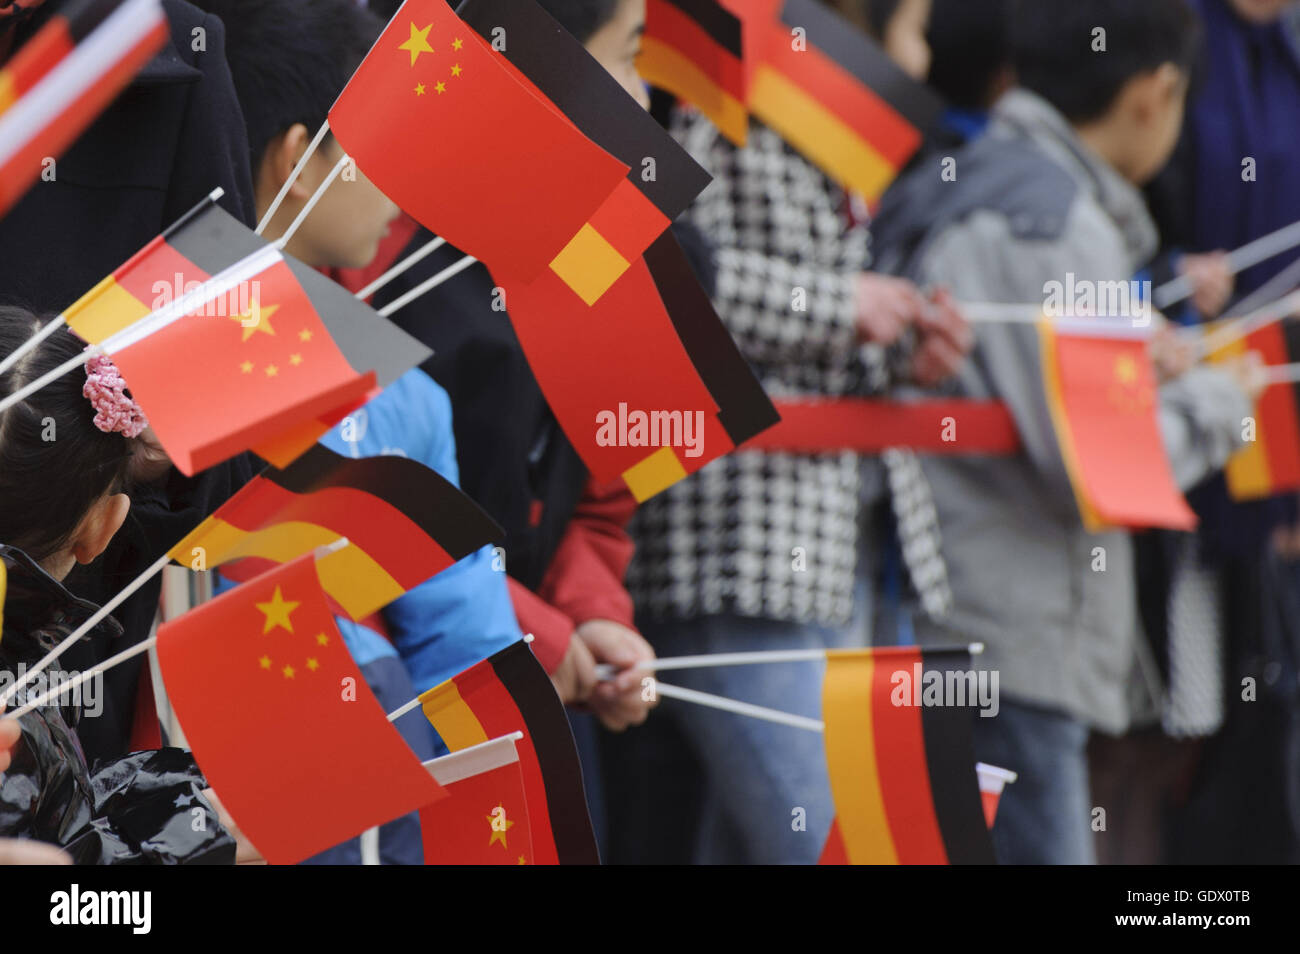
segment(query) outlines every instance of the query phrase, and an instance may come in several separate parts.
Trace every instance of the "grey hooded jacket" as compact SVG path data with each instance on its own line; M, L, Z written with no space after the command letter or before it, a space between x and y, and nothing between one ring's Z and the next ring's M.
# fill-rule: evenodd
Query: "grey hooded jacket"
M1121 733L1132 722L1135 676L1139 671L1138 616L1131 540L1128 532L1087 533L1081 522L1043 393L1039 335L1031 324L980 323L975 350L954 387L961 396L998 399L1009 405L1024 445L1019 454L1005 457L934 457L922 462L935 502L954 605L942 621L919 624L921 642L983 641L988 649L979 665L998 670L1005 699L1054 709L1102 731ZM1059 112L1031 92L1016 90L999 102L989 133L953 157L946 181L941 175L944 157L934 157L891 193L874 224L879 267L927 284L945 284L965 302L1044 303L1047 282L1128 282L1156 249L1157 234L1138 190L1082 143ZM1253 412L1248 399L1225 373L1199 367L1161 389L1160 422L1176 480L1186 489L1220 466L1238 445L1243 419Z

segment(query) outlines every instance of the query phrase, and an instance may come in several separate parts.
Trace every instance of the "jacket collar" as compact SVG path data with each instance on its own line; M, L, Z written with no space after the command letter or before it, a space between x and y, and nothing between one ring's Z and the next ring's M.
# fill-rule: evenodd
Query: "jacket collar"
M7 579L4 595L3 633L0 637L0 657L16 660L32 651L33 645L48 643L47 650L58 639L69 634L99 609L93 602L78 598L23 551L7 545L0 545L0 558L5 562ZM115 637L122 633L121 625L110 616L95 627L95 632L106 632Z
M1122 232L1135 269L1152 257L1159 245L1158 233L1140 190L1124 178L1080 139L1065 117L1043 98L1028 90L1016 89L1005 94L994 109L993 133L997 135L1027 138L1061 164L1098 203Z

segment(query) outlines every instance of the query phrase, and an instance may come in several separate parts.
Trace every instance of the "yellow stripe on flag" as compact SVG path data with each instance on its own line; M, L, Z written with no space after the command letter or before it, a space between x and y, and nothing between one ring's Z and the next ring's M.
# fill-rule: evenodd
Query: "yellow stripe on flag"
M849 861L853 864L897 864L898 860L880 788L874 741L872 706L875 661L870 651L828 652L822 699L825 746L829 778L840 831Z
M334 543L341 537L338 533L316 524L288 521L251 534L217 518L208 519L168 553L173 560L192 567L199 556L194 550L202 547L203 566L208 568L247 557L263 558L279 563L288 562L316 548ZM350 545L319 559L316 564L323 589L354 619L360 619L402 595L406 590L367 553L354 544Z
M1256 425L1254 440L1246 442L1242 448L1230 457L1225 466L1225 475L1231 498L1237 501L1258 499L1275 494L1268 454L1268 436L1267 430L1259 426L1258 402L1254 412ZM1248 350L1245 338L1239 338L1212 353L1208 359L1216 364L1245 354Z
M630 263L590 224L586 224L552 262L550 267L589 307L593 306L629 267Z
M11 71L3 70L0 73L0 115L12 106L16 100L14 79Z
M81 338L91 344L96 344L152 313L151 309L128 292L110 275L65 311L64 316L68 326Z
M1087 494L1068 417L1065 410L1056 351L1056 340L1055 331L1050 321L1044 320L1038 326L1044 391L1065 468L1073 490L1083 525L1089 533L1098 533L1110 528L1096 509Z
M854 132L850 127L779 72L767 66L760 66L756 72L751 93L751 108L756 116L783 136L795 148L818 164L828 175L846 189L857 192L870 201L877 199L897 176L898 170L869 143Z
M741 148L746 144L748 129L748 112L745 105L721 87L693 61L676 49L653 38L643 38L641 52L636 62L637 71L648 83L670 91L699 108L731 142Z
M621 476L638 503L644 502L687 476L682 464L670 447L663 447L624 472Z
M453 680L447 680L424 693L419 697L424 714L450 751L455 752L490 740L474 713L461 697L457 686Z

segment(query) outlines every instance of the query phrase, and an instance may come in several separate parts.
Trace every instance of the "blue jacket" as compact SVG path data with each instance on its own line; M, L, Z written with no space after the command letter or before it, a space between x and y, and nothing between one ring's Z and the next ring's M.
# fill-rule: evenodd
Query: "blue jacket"
M514 615L504 572L495 569L493 549L487 546L409 591L382 611L393 644L369 629L342 618L337 623L358 665L365 665L384 655L400 654L418 693L425 691L522 638ZM445 390L419 369L408 372L324 437L322 443L338 453L353 457L397 455L417 460L459 486L450 400Z

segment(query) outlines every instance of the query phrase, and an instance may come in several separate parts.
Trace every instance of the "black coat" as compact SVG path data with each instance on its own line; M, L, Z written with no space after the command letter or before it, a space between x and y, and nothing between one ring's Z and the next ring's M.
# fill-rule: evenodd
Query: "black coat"
M254 205L245 128L224 53L224 29L220 20L180 0L162 0L172 28L171 42L143 70L124 92L56 163L54 182L38 181L0 223L0 300L41 311L56 312L68 306L218 186L225 190L222 207L248 224L253 221ZM61 5L51 2L18 34L21 43ZM193 51L195 29L202 29L207 51Z
M224 53L224 29L219 19L180 0L162 0L171 25L171 41L113 104L57 162L55 181L38 181L0 223L0 300L52 313L75 301L219 185L225 190L222 206L250 226L255 215L245 128ZM101 604L152 563L252 476L252 466L246 456L187 480L176 473L156 486L130 488L132 505L128 521L103 556L90 567L78 567L66 583L78 596ZM82 723L78 731L90 763L118 758L127 751L141 666L135 659L107 674L104 715ZM67 668L85 668L148 637L162 586L157 577L113 613L125 630L119 638L101 630L65 655ZM30 36L60 5L51 1L19 35L20 42ZM194 51L195 30L202 29L206 50Z
M202 863L233 864L236 844L200 793L208 786L189 752L174 748L138 753L105 763L92 775L73 729L82 715L71 693L19 718L22 734L9 769L0 781L0 837L30 838L64 847L78 864ZM22 553L4 546L0 551L8 572L3 636L0 640L0 670L9 678L36 661L96 610L92 604L77 599ZM45 687L34 682L14 700L16 704L42 693ZM98 628L116 632L117 625L110 617ZM51 666L68 673L65 661L59 659Z

